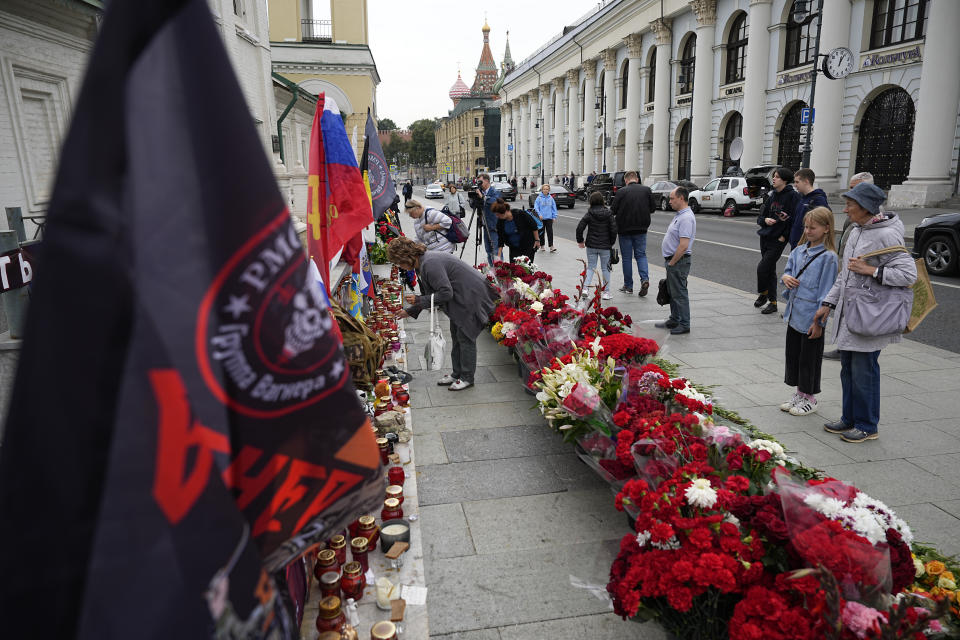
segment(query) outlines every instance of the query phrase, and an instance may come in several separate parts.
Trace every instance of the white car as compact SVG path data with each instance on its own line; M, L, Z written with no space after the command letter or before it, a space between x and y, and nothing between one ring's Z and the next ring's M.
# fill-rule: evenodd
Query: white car
M444 196L444 188L442 183L432 183L427 185L425 189L425 198L438 198L442 199Z
M695 213L708 209L722 212L732 207L732 214L736 215L740 210L749 209L761 206L763 202L763 196L751 195L751 191L756 195L757 189L751 189L745 177L729 176L712 179L701 189L690 192L688 202L690 207Z

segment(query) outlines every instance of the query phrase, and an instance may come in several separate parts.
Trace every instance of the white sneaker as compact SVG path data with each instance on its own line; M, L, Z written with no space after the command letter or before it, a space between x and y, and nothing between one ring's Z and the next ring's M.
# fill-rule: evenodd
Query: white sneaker
M815 411L817 407L817 402L815 399L801 398L789 411L790 415L799 416L805 415Z
M461 379L458 379L449 386L449 390L453 390L457 391L465 389L474 386L474 383L465 381Z
M601 297L604 300L610 300L613 298L612 294L608 292L604 292Z
M801 398L796 391L790 400L779 405L779 408L781 411L788 412L794 407Z
M446 374L436 382L438 386L447 386L453 384L457 379L450 374Z

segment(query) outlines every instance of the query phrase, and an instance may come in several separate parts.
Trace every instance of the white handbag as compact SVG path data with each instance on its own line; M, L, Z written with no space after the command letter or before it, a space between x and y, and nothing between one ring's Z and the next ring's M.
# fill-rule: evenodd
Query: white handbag
M427 370L437 371L441 369L444 357L445 341L441 330L435 319L434 295L431 293L430 324L430 335L424 351L424 356Z

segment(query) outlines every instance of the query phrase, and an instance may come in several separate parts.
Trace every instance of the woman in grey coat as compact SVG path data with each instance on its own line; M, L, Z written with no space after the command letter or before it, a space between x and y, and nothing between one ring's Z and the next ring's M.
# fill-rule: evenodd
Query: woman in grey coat
M450 320L450 336L453 373L442 376L437 385L448 386L450 390L458 391L473 386L476 367L476 339L488 322L490 314L495 307L498 294L477 270L455 256L445 252L427 251L425 246L405 237L398 237L387 244L387 258L403 270L415 269L423 291L423 295L406 294L405 301L409 306L400 312L400 316L417 318L422 311L430 307L432 293L434 304L446 313Z
M831 310L835 311L833 338L839 351L841 363L842 413L840 420L823 425L826 431L838 434L847 442L861 442L878 438L880 394L880 375L878 357L883 346L901 341L900 331L882 335L872 335L873 331L858 333L851 331L844 313L844 305L854 290L912 286L917 278L916 265L910 253L894 252L863 259L863 255L882 249L904 244L904 226L896 214L880 211L880 206L886 197L882 189L872 184L861 183L842 195L846 200L845 211L853 224L843 250L839 275L814 318L823 326Z

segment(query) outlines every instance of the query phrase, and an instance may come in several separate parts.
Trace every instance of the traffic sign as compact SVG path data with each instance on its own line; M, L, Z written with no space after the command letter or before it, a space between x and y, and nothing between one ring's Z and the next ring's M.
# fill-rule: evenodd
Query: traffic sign
M800 134L802 135L806 135L808 131L808 125L803 124L801 125L800 126Z
M514 149L514 145L512 144L508 144L507 150L509 151L513 151Z
M813 124L815 119L815 108L805 107L801 109L800 120L801 125Z
M395 164L391 164L390 163L389 168L390 171L395 173L397 170L397 165Z
M444 163L443 169L444 173L450 173L452 172L452 168L450 164L446 163L445 165Z

